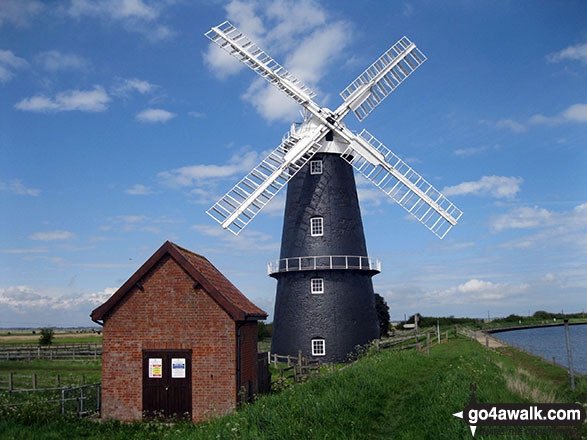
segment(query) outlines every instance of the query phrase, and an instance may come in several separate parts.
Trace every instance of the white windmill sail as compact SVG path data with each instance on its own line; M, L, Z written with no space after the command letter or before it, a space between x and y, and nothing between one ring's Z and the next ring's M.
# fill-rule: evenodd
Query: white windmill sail
M268 81L273 84L297 102L303 104L311 100L315 95L313 91L294 76L273 59L228 21L225 22L207 32L205 36L242 62Z
M274 150L206 212L226 229L238 235L247 225L308 161L320 147L317 143L327 132L326 127L320 127L311 133L304 136L297 136L293 131L286 134L281 144Z
M347 87L340 94L344 101L344 105L348 106L359 120L361 121L392 92L402 82L422 64L426 59L414 43L404 36L361 74Z
M457 222L462 214L460 210L421 176L368 132L364 129L341 156L364 176L400 205L419 221L440 238L444 237ZM368 159L362 151L363 149L370 150L367 144L380 155L372 154ZM383 157L382 161L373 160L377 157Z

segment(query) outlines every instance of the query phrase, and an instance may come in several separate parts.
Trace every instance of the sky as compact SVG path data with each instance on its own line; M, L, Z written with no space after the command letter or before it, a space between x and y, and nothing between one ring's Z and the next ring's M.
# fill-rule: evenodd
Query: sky
M301 120L300 107L212 44L203 34L228 19L281 64L316 92L315 103L334 109L342 102L338 94L404 34L415 43L429 59L361 123L350 113L344 121L355 132L365 128L449 198L464 213L458 225L441 241L369 182L356 176L369 256L381 260L382 272L373 278L374 290L386 298L393 321L417 312L428 316L491 317L547 311L582 312L587 294L587 2L578 1L314 1L60 0L0 0L0 327L91 326L90 313L122 285L167 239L205 256L272 319L276 281L267 276L267 262L278 258L286 191L279 194L238 237L223 229L204 212L282 141L292 122Z

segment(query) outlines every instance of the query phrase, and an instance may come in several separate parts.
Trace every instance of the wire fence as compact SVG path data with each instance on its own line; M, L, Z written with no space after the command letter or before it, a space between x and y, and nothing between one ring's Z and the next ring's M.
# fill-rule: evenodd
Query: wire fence
M102 354L102 345L96 344L70 344L61 346L15 346L7 347L5 346L0 348L0 361L16 361L49 360L61 360L66 359L75 361L78 360L97 360Z
M34 407L36 409L42 408L43 410L50 408L61 414L72 413L82 416L92 413L99 413L101 406L101 383L94 383L81 386L73 387L34 389L27 389L7 391L0 392L3 398L0 405L0 409L5 411L10 409L15 410Z

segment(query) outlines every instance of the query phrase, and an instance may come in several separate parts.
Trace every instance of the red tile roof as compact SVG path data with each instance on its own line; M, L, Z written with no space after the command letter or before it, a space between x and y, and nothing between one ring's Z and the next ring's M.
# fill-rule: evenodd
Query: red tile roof
M103 304L91 313L92 320L96 321L103 320L107 314L140 280L161 258L168 254L193 278L195 282L199 283L210 296L236 321L266 319L267 314L249 300L206 258L181 247L167 240L156 253L147 260L131 278L126 282Z

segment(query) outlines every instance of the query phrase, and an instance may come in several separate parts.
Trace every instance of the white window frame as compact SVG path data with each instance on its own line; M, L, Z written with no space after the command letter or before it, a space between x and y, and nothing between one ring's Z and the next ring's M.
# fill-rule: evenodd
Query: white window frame
M312 278L311 281L311 293L314 294L323 294L324 292L324 279L322 278Z
M312 342L312 356L325 356L326 352L325 347L325 339L312 339L311 344Z
M322 174L323 172L323 161L321 160L311 160L310 163L310 173L311 175L315 175Z
M313 237L320 236L324 236L323 217L312 217L310 220L310 228L311 236Z

